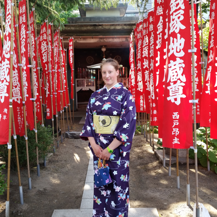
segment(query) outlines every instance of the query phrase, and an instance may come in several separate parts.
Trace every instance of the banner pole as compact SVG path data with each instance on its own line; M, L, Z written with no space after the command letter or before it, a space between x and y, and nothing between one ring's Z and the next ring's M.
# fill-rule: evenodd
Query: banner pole
M204 61L204 54L203 39L203 33L202 28L203 30L202 23L202 2L200 2L200 15L201 13L200 18L201 34L201 39L202 55L202 73L203 71L202 81L204 81L205 77ZM206 144L207 160L207 170L210 171L210 163L209 158L208 145L208 141L207 126L206 128ZM203 85L203 82L202 83Z
M3 22L3 18L1 5L0 3L0 11L1 17L0 15L1 28L3 40L4 40L4 31Z
M63 71L62 66L62 60L60 44L60 30L59 28L58 46L59 53L60 65L60 87L61 101L61 105L62 103L60 114L61 112L61 130L62 128L61 135L61 142L63 142L63 138L64 124L64 111L63 96L62 80L62 75Z
M17 166L18 178L19 188L20 198L20 202L23 206L24 203L23 196L23 189L21 183L20 169L19 160L18 150L17 141L16 129L15 126L14 113L12 114L13 122L13 131L14 135L13 136L15 143L15 145L16 158Z
M186 197L187 205L190 206L190 178L189 163L189 149L186 149L186 156L187 170L187 178L186 193Z
M69 104L68 103L69 109L68 110L69 114L69 118L70 122L69 127L71 124L71 127L73 127L72 124L71 109L70 101L69 92L68 91L68 96ZM67 67L68 69L67 56L67 49L66 51L66 76L67 86L67 90L69 91L68 76Z
M179 169L179 149L176 149L176 161L177 175L177 188L180 189L180 182Z
M58 83L54 82L54 89L55 89L54 91L55 99L56 115L56 124L57 140L57 147L59 147L59 135L58 124L59 126L58 121L59 123L58 117L57 102L57 89L56 84ZM52 27L52 40L53 48L52 46L53 52L52 50L54 59L53 63L54 65L55 78L55 82L57 79L57 73L55 65L56 65L55 60L54 45L54 38L53 31L54 33L53 28L53 24Z
M200 215L199 205L198 198L198 166L197 151L196 134L196 112L195 95L195 55L193 51L192 54L192 66L193 84L193 105L194 123L194 144L195 162L195 169L196 187L196 217L199 217ZM195 49L194 44L194 9L194 2L195 1L191 0L191 19L192 29L191 27L192 35L192 51Z
M28 141L27 131L26 118L26 112L25 97L23 83L23 78L22 65L19 66L20 73L21 85L22 95L23 111L24 119L25 135L26 151L27 162L28 180L28 185L30 191L32 188L31 182L30 169L29 158ZM18 55L19 62L20 64L22 63L21 58L20 46L19 29L19 25L16 25L17 34L16 37L17 35ZM15 19L17 24L18 24L17 9L17 5L15 0Z
M11 148L12 150L11 137L12 132L11 128L12 120L13 109L13 105L12 100L13 102L12 96L12 92L13 74L13 36L13 28L14 22L13 11L13 7L14 3L12 2L15 0L12 0L11 5L11 40L10 47L11 45L10 52L11 50L10 59L10 83L9 102L9 135L7 147L8 149L8 163L7 182L7 199L6 203L5 216L8 217L10 216L10 177L11 159Z
M169 171L169 176L171 176L171 167L172 153L172 148L170 148L170 153L169 164L168 173Z
M69 113L67 103L67 96L66 91L68 91L68 86L67 71L67 65L66 60L67 62L66 56L66 52L65 54L65 67L64 65L66 72L66 74L64 71L65 76L63 77L65 77L66 87L64 84L64 92L66 107L66 116L67 120L68 130L68 132L70 128L69 125L69 116L68 111ZM62 39L62 45L63 53L65 52L64 47L64 43ZM61 61L64 63L64 60Z
M35 134L36 144L38 144L37 126L36 111L36 97L38 96L35 96L34 78L33 65L33 61L32 46L32 42L31 33L30 22L29 5L29 0L26 0L27 4L27 14L28 28L29 44L30 51L30 55L31 67L30 66L31 72L32 83L33 91L33 98L34 114L34 120L35 130L34 128ZM40 170L39 157L38 146L36 146L37 165L37 175L40 176Z

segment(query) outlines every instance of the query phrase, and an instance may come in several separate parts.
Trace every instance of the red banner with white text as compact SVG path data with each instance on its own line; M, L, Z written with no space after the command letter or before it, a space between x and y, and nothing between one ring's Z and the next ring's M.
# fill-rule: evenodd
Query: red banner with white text
M74 61L73 63L74 59L74 52L73 54L74 50L74 46L73 48L74 44L74 40L72 37L69 41L69 60L71 71L71 99L74 99Z
M4 37L4 45L3 49L2 62L0 74L0 144L6 144L8 143L9 135L9 101L10 81L10 64L11 44L11 0L7 0L6 17L6 21Z
M189 73L191 66L191 55L188 51L191 46L190 42L187 38L189 34L190 28L189 2L186 0L182 1L178 0L169 0L164 3L169 5L169 30L168 63L168 67L166 73L166 77L164 93L164 103L163 126L163 147L182 149L186 149L193 145L192 135L192 104L188 102L192 100L192 96L191 73Z
M214 26L216 21L215 20L215 8L217 7L215 1L216 0L211 0L210 7L210 17L209 28L210 26L209 33L208 53L208 55L207 66L205 78L203 84L203 89L201 98L201 102L200 109L201 107L200 118L200 126L205 127L209 127L210 125L211 120L210 119L211 114L210 107L210 82L211 72L213 67L214 61L214 40L215 30Z
M20 136L24 136L25 135L24 120L23 108L22 101L22 97L21 82L19 70L18 65L18 49L16 37L13 37L14 44L13 51L13 80L12 89L13 107L14 122L15 124L16 134ZM14 24L14 32L13 35L16 36L16 29ZM14 18L14 22L15 24L15 16Z
M26 109L26 118L28 125L28 126L32 131L34 128L34 124L33 107L33 103L31 100L32 93L31 92L30 72L28 54L28 39L27 30L28 32L27 25L27 17L26 4L26 0L21 0L19 3L19 25L20 45L21 52L22 68L23 84Z
M35 36L34 19L34 13L33 10L30 14L30 26L31 30L32 46L32 58L33 64L34 82L34 87L36 102L35 100L36 108L36 112L37 120L40 121L42 120L41 109L40 98L39 81L38 69L37 56L36 43Z
M216 56L217 48L217 40L211 37L210 45L212 43L214 43L213 62L213 66L210 77L210 97L211 103L210 101L211 113L211 123L210 128L211 126L210 133L210 137L214 139L217 139L217 114L216 110L217 106L217 54ZM213 12L212 17L213 15L212 19L216 18L217 14L217 5L215 5L215 9ZM214 25L214 30L216 36L217 28L217 24L216 20L215 19Z

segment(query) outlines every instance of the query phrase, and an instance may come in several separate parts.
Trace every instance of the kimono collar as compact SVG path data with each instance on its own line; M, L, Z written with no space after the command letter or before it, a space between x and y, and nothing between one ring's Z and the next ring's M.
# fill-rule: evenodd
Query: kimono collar
M122 88L123 86L123 84L122 83L118 83L116 84L110 88L109 89L105 86L102 88L105 88L107 91L108 93L111 89L116 88Z

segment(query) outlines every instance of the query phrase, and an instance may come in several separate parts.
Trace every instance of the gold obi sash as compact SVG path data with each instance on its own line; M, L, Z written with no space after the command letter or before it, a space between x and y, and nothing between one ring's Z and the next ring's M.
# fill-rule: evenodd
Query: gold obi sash
M96 133L101 134L113 134L117 125L119 121L120 116L109 116L97 115L93 115L93 120L95 131Z

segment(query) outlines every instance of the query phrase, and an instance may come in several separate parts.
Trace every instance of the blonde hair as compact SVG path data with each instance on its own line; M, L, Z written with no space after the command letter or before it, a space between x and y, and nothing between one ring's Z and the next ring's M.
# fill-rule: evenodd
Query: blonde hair
M104 65L108 63L110 64L114 67L116 71L119 70L119 65L118 61L114 60L116 59L109 58L104 60L103 60L100 69L101 67L101 71L103 66Z

